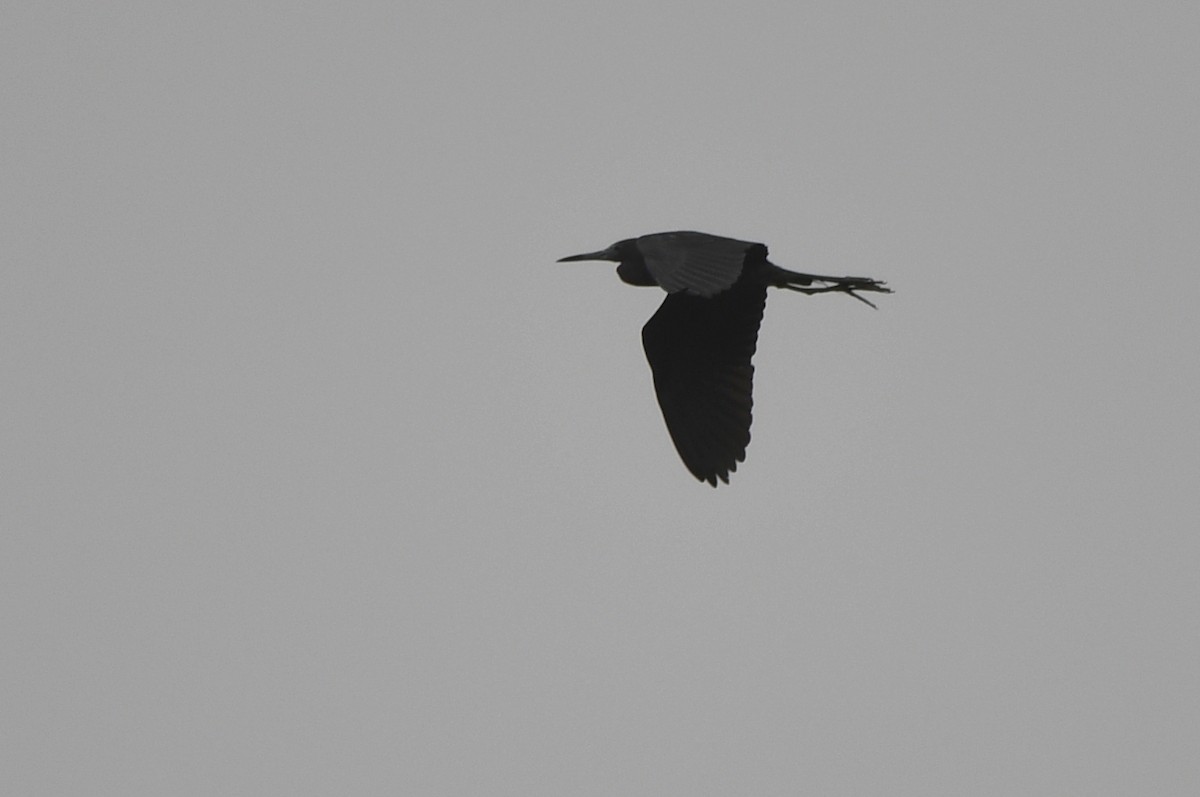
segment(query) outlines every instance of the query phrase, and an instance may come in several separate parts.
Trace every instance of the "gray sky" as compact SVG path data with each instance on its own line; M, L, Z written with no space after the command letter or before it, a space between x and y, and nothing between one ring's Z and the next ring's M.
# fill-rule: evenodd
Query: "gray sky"
M0 20L0 369L0 525L0 792L24 795L508 794L1189 795L1200 792L1200 319L1200 12L1194 2L618 3L9 3ZM758 348L754 442L729 488L697 484L679 463L658 413L638 334L663 294L620 284L610 264L553 262L636 234L689 228L769 243L774 262L793 269L884 278L897 290L874 312L845 297L772 294Z

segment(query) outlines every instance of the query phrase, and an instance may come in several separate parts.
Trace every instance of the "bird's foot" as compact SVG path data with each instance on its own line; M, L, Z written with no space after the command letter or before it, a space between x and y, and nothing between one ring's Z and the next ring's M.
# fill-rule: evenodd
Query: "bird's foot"
M883 293L893 293L892 289L886 286L885 282L866 278L848 277L844 278L818 279L829 284L818 287L785 284L780 287L810 295L831 292L843 292L873 308L878 309L874 303L856 293L855 291L867 291Z

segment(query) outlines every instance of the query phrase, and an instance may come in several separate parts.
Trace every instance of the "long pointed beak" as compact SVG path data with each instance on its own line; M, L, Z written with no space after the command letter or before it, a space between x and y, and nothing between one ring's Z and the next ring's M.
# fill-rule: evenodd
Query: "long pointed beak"
M595 260L607 260L611 259L611 251L607 249L594 252L560 258L557 262L569 262Z

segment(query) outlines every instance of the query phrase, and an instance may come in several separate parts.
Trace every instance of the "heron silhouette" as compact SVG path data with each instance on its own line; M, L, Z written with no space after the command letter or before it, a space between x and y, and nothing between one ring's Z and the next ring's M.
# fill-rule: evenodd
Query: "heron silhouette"
M810 294L843 292L871 306L876 306L856 292L892 293L883 281L858 277L834 277L794 272L768 262L766 245L691 231L654 233L620 241L602 250L561 258L558 262L602 260L619 262L615 272L626 283L637 286L659 286L669 294L642 330L643 346L652 371L655 390L669 434L685 466L698 479L716 487L719 480L728 483L730 475L745 458L752 418L753 359L768 286Z

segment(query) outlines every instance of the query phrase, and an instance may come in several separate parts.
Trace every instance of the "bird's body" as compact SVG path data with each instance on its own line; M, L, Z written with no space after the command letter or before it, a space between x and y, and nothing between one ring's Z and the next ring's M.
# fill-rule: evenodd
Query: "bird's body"
M684 231L652 234L620 241L604 250L563 258L559 262L586 260L618 261L617 275L629 285L662 287L669 295L642 331L643 345L652 370L656 393L669 433L687 469L700 480L716 486L719 480L728 483L728 476L744 458L750 438L754 354L768 287L772 286L806 293L845 292L867 303L855 291L892 292L881 282L866 278L821 276L788 271L768 261L766 245L696 232Z

